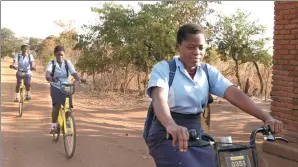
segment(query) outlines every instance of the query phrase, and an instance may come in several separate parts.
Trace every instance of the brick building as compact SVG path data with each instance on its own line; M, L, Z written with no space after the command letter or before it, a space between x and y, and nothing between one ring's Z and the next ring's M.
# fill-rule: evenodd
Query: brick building
M277 2L275 1L274 13L275 13L274 39L273 74L273 85L271 95L272 102L271 105L272 114L274 117L283 121L285 126L282 136L286 137L291 143L289 144L285 144L280 142L272 143L263 143L263 149L264 151L293 160L298 161L298 1L292 1Z

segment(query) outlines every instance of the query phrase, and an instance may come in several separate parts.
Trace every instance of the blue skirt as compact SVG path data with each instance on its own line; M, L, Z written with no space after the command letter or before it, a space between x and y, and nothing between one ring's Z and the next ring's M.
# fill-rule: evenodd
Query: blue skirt
M50 93L52 101L52 105L54 106L57 105L61 106L59 105L63 105L65 104L65 100L67 96L62 93L61 90L51 85L50 86ZM69 97L70 106L71 108L73 107L72 104L72 96Z
M179 144L180 143L176 142L176 147L172 147L172 140L166 140L165 138L166 134L166 130L160 122L156 118L152 123L149 132L148 137L147 144L149 148L149 153L153 158L157 167L216 167L215 156L211 146L207 147L197 148L194 147L188 148L187 152L175 151L179 148ZM199 132L202 132L200 118L192 119L183 119L179 118L179 119L173 118L178 125L183 126L189 129L195 129Z

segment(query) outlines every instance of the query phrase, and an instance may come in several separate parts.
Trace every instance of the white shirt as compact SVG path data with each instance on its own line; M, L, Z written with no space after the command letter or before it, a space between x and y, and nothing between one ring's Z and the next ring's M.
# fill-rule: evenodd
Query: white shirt
M208 100L208 91L210 88L210 93L223 98L224 94L228 87L233 84L221 74L219 70L212 66L206 63L209 77L210 87L209 87L206 73L204 71L201 66L198 66L196 73L193 80L187 72L183 63L179 60L179 56L175 56L174 59L176 63L176 70L172 85L170 89L169 89L168 85L170 68L166 61L162 61L155 64L152 70L150 78L147 89L147 95L151 98L151 93L152 87L159 87L164 89L168 94L168 104L172 112L180 113L185 114L193 114L203 112Z
M65 60L62 61L61 68L55 58L54 62L56 65L54 75L54 77L57 77L61 82L65 84L69 84L69 77L67 79L67 75L65 67ZM69 60L67 60L69 73L69 76L73 74L76 73L75 69L71 61ZM52 72L52 70L53 66L51 60L47 65L47 72ZM50 84L55 87L59 89L60 89L60 82L51 82Z
M18 53L14 58L13 60L17 63L18 67L18 71L27 71L27 74L30 75L32 74L32 71L30 70L31 68L29 60L29 55L32 63L34 60L34 58L31 54L27 53L26 52L26 57L25 55L24 59L21 53ZM20 58L18 63L18 58L20 54Z

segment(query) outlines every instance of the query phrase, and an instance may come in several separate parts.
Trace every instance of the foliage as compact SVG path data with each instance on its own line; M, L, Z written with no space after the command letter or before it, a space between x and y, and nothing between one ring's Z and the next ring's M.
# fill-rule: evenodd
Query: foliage
M92 11L99 15L100 21L97 25L83 26L87 33L79 35L79 41L75 48L81 50L84 58L80 58L77 67L91 75L105 71L103 70L113 71L113 69L125 70L123 84L126 85L130 79L127 73L129 68L134 68L139 72L145 73L145 77L142 82L145 88L148 80L148 76L153 65L159 61L170 58L176 54L176 31L180 25L190 22L198 23L204 21L206 16L213 11L208 8L210 2L192 1L185 2L179 1L175 2L167 1L165 2L158 2L154 4L145 4L139 3L140 11L136 13L132 8L110 3L106 3L100 8L92 8ZM89 65L92 60L92 66ZM183 15L179 14L183 11Z
M212 34L213 41L213 45L216 49L220 56L221 60L225 62L231 59L235 62L235 71L238 83L241 88L241 79L239 75L239 65L244 63L256 61L269 65L269 61L268 50L264 49L264 43L270 39L266 38L260 38L260 36L264 35L265 30L266 30L264 26L256 24L256 21L249 21L249 14L246 13L238 9L235 14L233 14L230 16L218 16L219 20L213 27L213 36Z
M20 51L20 48L23 43L22 39L16 37L14 32L11 30L7 28L1 28L1 56L2 58L6 56L13 57L15 53Z
M61 33L57 36L52 35L44 39L40 39L31 37L21 38L14 37L14 33L8 29L1 29L3 39L1 53L3 55L11 55L15 50L19 51L20 44L25 40L29 41L31 53L35 51L38 57L45 66L53 58L53 50L56 45L61 45L65 47L65 58L70 59L79 71L93 77L93 83L98 85L104 85L110 89L119 89L125 93L128 86L134 77L137 76L138 91L143 95L146 88L149 75L153 65L159 61L172 58L177 53L176 46L176 33L179 27L186 23L195 23L200 24L205 28L207 41L211 40L211 47L207 48L207 55L203 60L211 64L218 64L222 61L226 62L223 68L222 73L226 75L236 73L237 82L241 86L245 79L241 79L239 72L244 64L250 64L250 66L255 67L260 77L263 67L270 68L272 64L272 58L265 46L269 39L262 37L266 29L261 25L257 25L257 21L249 21L249 14L239 10L231 16L226 16L218 15L218 22L212 25L208 22L208 15L214 12L210 7L210 3L221 3L218 1L163 1L150 4L138 3L140 10L136 11L130 7L126 7L112 3L106 3L101 7L97 7L91 8L91 11L97 14L99 19L98 23L83 26L83 33L79 34L73 26L73 22L69 22L55 21L55 24L61 29ZM100 83L96 83L96 77L101 78ZM108 77L108 81L104 81L103 76ZM235 68L229 68L233 62ZM259 77L261 84L263 79ZM264 65L259 67L260 64Z

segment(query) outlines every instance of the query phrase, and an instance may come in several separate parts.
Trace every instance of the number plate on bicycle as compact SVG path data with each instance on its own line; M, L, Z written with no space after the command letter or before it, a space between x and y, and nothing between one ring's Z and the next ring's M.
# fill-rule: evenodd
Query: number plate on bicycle
M64 91L69 92L71 91L71 86L65 86L64 89Z
M239 151L235 152L231 152L227 153L225 157L226 159L227 167L251 167L250 161L248 155L243 151Z
M26 76L26 72L20 72L22 71L18 72L17 71L17 75L22 78L24 78Z

